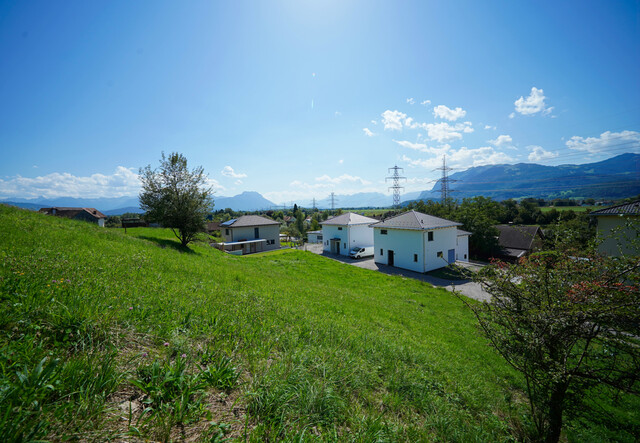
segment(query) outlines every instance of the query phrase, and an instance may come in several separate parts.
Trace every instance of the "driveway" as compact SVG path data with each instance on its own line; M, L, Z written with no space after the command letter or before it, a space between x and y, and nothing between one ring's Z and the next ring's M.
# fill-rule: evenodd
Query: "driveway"
M481 301L487 301L491 298L490 294L483 290L480 284L469 280L451 281L416 272L382 264L375 263L374 258L358 259L354 259L339 255L327 253L323 251L323 245L319 243L317 244L305 244L301 249L341 262L362 268L381 272L390 275L396 275L414 279L424 281L438 287L442 287L449 291L456 291L470 298ZM483 265L475 263L457 262L455 263L477 272Z

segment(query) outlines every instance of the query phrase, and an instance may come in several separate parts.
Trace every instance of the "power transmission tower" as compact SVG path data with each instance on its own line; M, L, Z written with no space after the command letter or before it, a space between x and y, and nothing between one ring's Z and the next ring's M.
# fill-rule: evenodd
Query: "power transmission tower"
M457 191L450 189L450 183L456 182L457 180L448 177L448 172L454 169L446 167L446 155L443 155L443 163L442 167L434 169L434 171L438 170L442 171L442 176L440 180L441 184L441 188L439 192L441 193L441 200L442 204L447 204L448 200L450 197L450 193Z
M315 211L316 209L316 201L315 196L312 201L312 210Z
M399 171L404 169L397 166L387 169L390 174L392 170L393 172L392 176L385 178L385 181L393 180L393 185L388 188L389 190L393 189L393 208L399 208L400 204L401 192L405 187L400 186L400 180L406 180L406 177L400 176Z
M332 213L334 212L335 208L335 202L338 200L335 198L335 194L333 191L330 196L331 200L331 209Z

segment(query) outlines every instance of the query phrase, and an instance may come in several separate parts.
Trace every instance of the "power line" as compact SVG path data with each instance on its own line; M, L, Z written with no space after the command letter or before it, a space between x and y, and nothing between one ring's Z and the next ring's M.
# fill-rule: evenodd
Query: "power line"
M443 204L447 202L448 198L450 197L450 193L455 191L450 189L450 183L458 181L454 179L449 178L448 173L449 171L454 170L446 166L446 155L443 155L443 163L442 167L433 170L442 170L442 176L440 180L441 186L440 192L441 194L441 200Z
M389 190L393 189L393 207L398 209L400 205L401 191L405 188L400 185L400 180L406 180L406 177L400 176L399 171L404 169L396 165L393 167L388 169L388 173L392 173L390 172L393 171L393 176L385 178L385 182L389 180L393 180L393 185L388 188Z
M331 202L331 211L333 212L335 209L335 203L337 200L337 199L334 192L331 192L330 196Z

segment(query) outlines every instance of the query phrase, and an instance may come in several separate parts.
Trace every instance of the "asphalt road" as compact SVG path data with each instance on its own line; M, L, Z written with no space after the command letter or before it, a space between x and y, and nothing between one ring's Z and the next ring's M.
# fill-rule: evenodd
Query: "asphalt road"
M468 280L451 281L416 272L382 264L375 263L373 258L356 259L324 252L322 244L305 244L303 249L334 260L362 268L380 272L391 275L396 275L423 281L427 282L437 287L442 287L449 291L456 291L470 298L481 301L488 301L492 297L478 283ZM482 265L472 263L458 262L456 264L475 270L479 269Z

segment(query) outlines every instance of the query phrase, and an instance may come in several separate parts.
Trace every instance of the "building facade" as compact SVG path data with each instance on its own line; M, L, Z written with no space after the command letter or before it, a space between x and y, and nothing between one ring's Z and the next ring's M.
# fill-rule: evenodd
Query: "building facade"
M348 256L351 249L355 247L369 247L374 245L373 230L370 225L379 221L378 220L353 213L345 213L321 222L322 228L323 250L328 253Z

